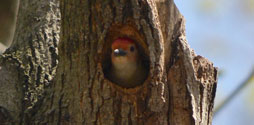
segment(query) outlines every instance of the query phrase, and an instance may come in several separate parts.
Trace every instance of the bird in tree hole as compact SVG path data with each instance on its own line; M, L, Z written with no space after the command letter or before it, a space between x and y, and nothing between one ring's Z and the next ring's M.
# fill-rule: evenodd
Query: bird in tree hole
M140 85L144 82L147 77L148 71L144 64L143 63L141 55L138 50L137 45L132 39L128 38L118 38L112 42L111 49L111 59L112 65L109 72L109 79L115 83L123 87L130 88Z

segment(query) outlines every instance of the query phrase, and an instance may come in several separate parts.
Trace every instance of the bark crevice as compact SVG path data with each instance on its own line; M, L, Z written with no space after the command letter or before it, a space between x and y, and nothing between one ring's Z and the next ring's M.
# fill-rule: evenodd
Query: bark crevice
M18 105L13 104L8 107L6 102L0 102L0 107L8 109L17 109L18 116L10 113L14 120L18 119L25 124L110 124L149 124L153 125L180 124L211 124L212 113L217 81L217 69L213 67L213 64L201 56L197 56L189 46L185 38L184 20L172 0L162 0L158 1L148 0L128 0L112 1L98 0L96 1L60 0L61 4L59 8L59 1L55 0L44 1L28 0L22 0L16 33L13 46L0 57L0 74L8 73L4 76L7 80L0 79L0 85L7 85L13 76L17 76L11 85L15 97L10 97L9 101L14 101L19 98ZM114 39L122 36L132 38L136 41L149 70L149 74L144 84L131 88L125 88L111 82L107 77L107 69L110 64L109 47ZM60 9L61 11L61 35L60 32ZM0 94L4 90L0 88Z

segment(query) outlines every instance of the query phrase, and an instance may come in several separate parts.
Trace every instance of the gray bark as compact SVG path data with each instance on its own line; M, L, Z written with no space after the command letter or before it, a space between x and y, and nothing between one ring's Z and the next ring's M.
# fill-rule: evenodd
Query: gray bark
M56 67L58 62L57 59L58 52L57 47L59 41L60 25L60 18L59 3L55 0L41 1L22 0L20 3L17 26L13 42L11 46L0 58L0 100L0 105L3 109L7 109L9 112L9 116L12 122L23 122L25 115L32 115L30 111L42 100L45 89L50 84L55 73Z
M212 120L213 109L217 80L217 69L206 59L195 54L189 47L185 38L184 20L172 0L146 0L142 1L136 0L104 1L106 0L88 1L66 0L60 0L61 20L61 36L60 33L60 14L57 0L42 1L30 0L22 0L20 5L17 28L13 44L0 58L0 81L0 109L0 117L8 117L4 122L12 121L27 124L104 124L159 124L181 124L211 124ZM135 40L149 65L149 75L144 84L129 89L119 86L107 79L105 72L110 64L108 53L112 40L121 36L126 36ZM58 47L59 35L61 40Z

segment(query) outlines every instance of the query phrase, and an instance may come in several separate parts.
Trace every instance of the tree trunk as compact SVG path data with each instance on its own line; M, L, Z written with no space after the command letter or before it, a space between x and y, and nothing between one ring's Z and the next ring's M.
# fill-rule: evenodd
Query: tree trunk
M59 4L57 0L40 1L32 0L22 0L20 4L17 28L13 44L0 58L0 121L5 122L18 122L24 124L41 124L45 123L56 124L129 124L161 125L168 124L211 124L212 120L213 108L217 82L217 69L213 67L213 64L206 59L195 54L189 47L185 38L184 20L172 0L117 0L110 1L100 0L92 1L60 0L61 20L61 35L60 32L60 19ZM147 62L149 70L149 74L145 82L141 85L131 88L125 88L116 84L111 82L107 77L106 71L111 64L109 55L111 42L116 38L124 36L135 40L144 56L142 57ZM60 34L60 42L58 47L59 36Z
M19 0L3 0L1 1L0 2L0 54L2 54L7 47L11 44L14 32L16 20L18 4L19 4Z

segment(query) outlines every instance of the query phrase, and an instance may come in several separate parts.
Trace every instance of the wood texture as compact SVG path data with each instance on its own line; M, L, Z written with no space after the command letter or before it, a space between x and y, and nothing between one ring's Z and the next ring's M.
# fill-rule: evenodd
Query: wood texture
M58 63L58 50L57 46L59 41L60 29L60 13L59 2L56 0L43 1L29 0L20 1L19 13L17 19L17 25L16 30L12 44L10 48L2 55L0 55L0 97L3 101L0 101L0 106L8 110L12 118L12 122L19 123L17 122L27 123L23 120L27 117L32 117L37 109L40 103L44 97L45 89L51 84L53 78L56 71L56 67Z
M60 42L58 48L57 45L59 36L59 13L58 2L54 0L46 1L25 0L21 2L18 20L19 21L13 45L1 58L0 68L0 74L7 72L11 74L6 77L17 76L18 82L13 81L14 86L20 85L19 89L13 88L17 96L21 94L19 108L20 116L10 115L24 124L91 124L116 125L120 124L139 125L163 125L170 124L175 125L202 124L211 124L212 120L213 106L215 96L217 80L217 69L206 59L197 55L189 47L185 38L184 20L172 0L94 0L90 1L66 0L60 0L61 20L61 27ZM113 39L120 36L126 36L135 40L138 44L144 55L144 59L148 61L149 75L145 83L137 87L128 89L117 85L107 80L105 70L110 64L107 57L108 49ZM18 63L14 66L19 69L16 76L12 71L5 70L8 60ZM12 110L15 106L11 107L7 107L0 101L0 106L4 107L8 110ZM6 84L6 80L0 81L0 84ZM28 24L32 26L32 28L28 28ZM59 50L59 56L57 56L57 50ZM1 92L6 93L2 89ZM57 65L57 72L55 69ZM16 90L23 90L20 92Z

